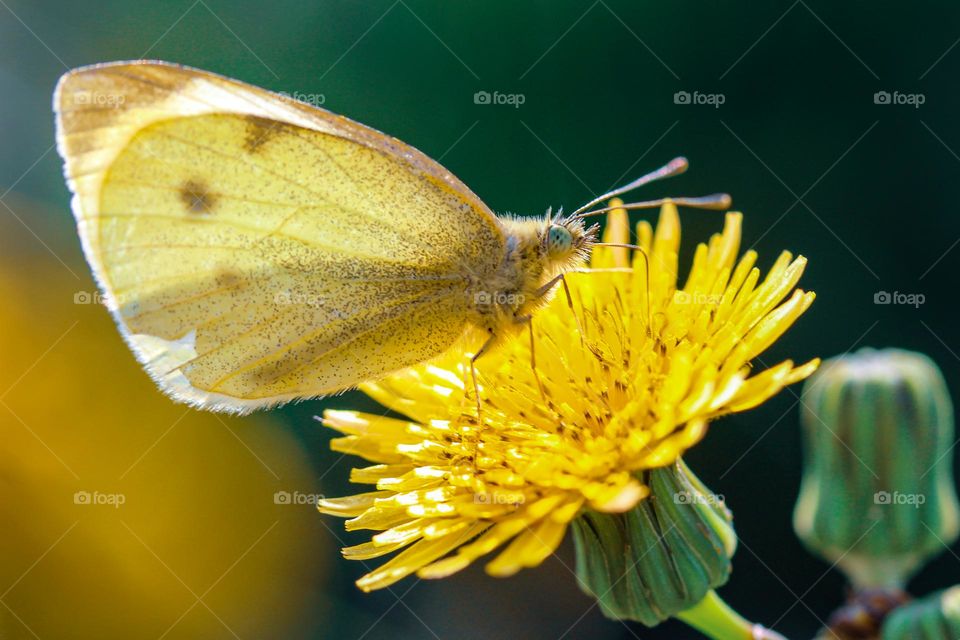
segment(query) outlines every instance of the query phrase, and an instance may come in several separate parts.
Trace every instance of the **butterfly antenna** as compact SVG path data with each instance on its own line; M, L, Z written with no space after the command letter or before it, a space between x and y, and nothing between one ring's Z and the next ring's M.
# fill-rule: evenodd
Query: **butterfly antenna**
M706 196L696 197L686 197L662 198L653 200L622 204L578 213L575 217L579 219L591 216L600 215L618 209L633 210L657 208L667 203L671 203L686 207L713 210L726 210L731 206L732 200L731 195L724 193L719 193Z
M593 199L570 214L571 219L578 217L580 213L589 209L599 203L607 200L611 198L636 189L651 182L682 174L688 169L689 163L685 157L677 157L662 167L639 178L625 185L615 189Z

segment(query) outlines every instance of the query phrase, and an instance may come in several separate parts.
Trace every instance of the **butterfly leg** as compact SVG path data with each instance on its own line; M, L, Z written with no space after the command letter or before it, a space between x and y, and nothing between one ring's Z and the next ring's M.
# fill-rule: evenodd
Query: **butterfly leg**
M531 369L539 390L541 397L546 401L547 395L538 371L536 363L536 358L535 343L532 320L532 314L528 314L523 316L517 316L514 320L517 324L526 323L529 334L530 356Z
M569 309L574 318L580 337L582 345L588 348L593 355L601 362L606 364L606 360L597 347L589 343L586 339L586 334L584 330L579 317L576 313L569 287L563 273L561 273L547 282L537 290L535 294L537 298L542 297L548 293L556 286L558 282L562 284Z
M496 337L492 332L484 343L470 359L470 368L472 381L476 403L478 424L482 422L481 413L481 402L479 392L479 387L475 363L490 347L494 342Z

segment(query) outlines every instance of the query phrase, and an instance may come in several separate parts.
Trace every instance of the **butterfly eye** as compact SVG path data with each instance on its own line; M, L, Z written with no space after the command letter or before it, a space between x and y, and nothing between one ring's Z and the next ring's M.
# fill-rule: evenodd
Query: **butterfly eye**
M549 228L547 238L547 253L550 255L561 255L569 252L573 243L573 239L571 233L566 227L558 225L554 225Z

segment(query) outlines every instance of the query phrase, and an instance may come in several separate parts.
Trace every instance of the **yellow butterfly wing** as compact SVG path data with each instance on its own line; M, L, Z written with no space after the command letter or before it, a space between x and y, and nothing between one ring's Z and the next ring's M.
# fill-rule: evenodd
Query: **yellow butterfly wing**
M57 138L85 253L126 341L158 385L175 399L208 409L242 412L288 400L334 393L441 354L464 333L469 305L464 292L469 275L489 272L503 256L506 241L496 217L472 192L438 164L404 143L342 117L215 74L159 62L128 62L82 68L64 75L56 90Z

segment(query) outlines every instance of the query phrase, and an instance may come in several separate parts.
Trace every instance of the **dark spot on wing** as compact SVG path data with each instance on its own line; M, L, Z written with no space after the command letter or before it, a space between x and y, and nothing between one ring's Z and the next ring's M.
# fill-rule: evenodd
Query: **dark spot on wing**
M242 279L242 276L239 272L228 267L219 267L215 275L215 282L219 287L228 288L234 287L241 283Z
M211 213L216 203L216 197L211 193L203 182L196 180L188 180L180 187L180 195L181 199L189 213L202 215Z
M248 153L254 153L257 151L274 136L282 130L283 123L278 121L253 115L249 115L245 117L246 123L246 134L243 147Z

